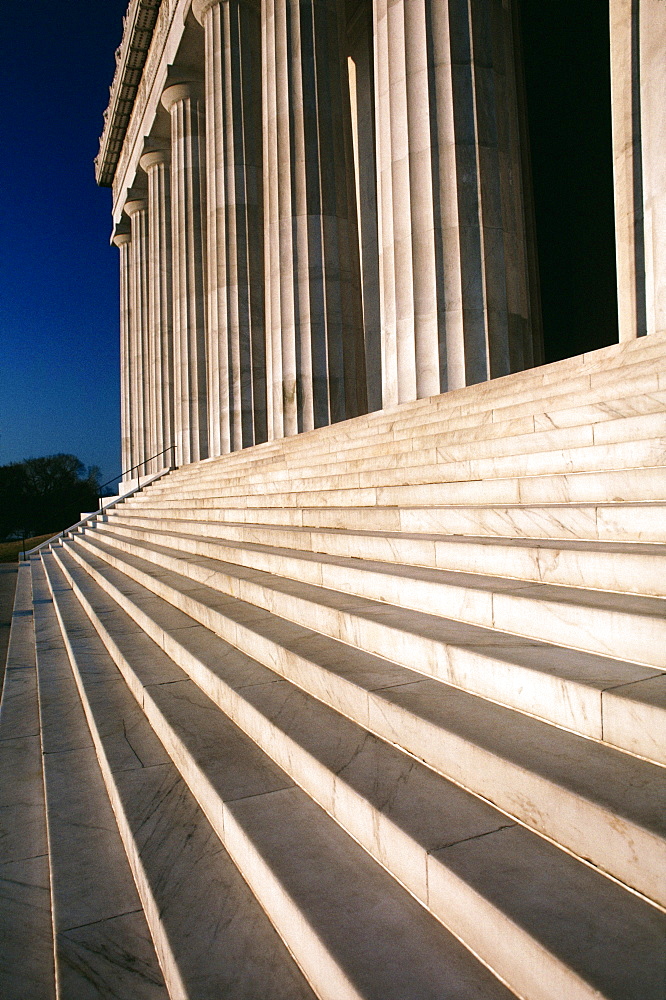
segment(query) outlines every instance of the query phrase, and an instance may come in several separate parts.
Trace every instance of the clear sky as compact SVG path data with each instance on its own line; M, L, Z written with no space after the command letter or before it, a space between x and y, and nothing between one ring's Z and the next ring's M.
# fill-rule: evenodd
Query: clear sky
M75 453L86 465L100 465L104 480L120 471L119 434L118 315L118 250L109 246L111 193L96 186L93 165L115 65L114 52L120 43L126 0L32 0L9 4L3 12L0 50L4 75L3 97L0 103L0 413L0 464L60 452Z

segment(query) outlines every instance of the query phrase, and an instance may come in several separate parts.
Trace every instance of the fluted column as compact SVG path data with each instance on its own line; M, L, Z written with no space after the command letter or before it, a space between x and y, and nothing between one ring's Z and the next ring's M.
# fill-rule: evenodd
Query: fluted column
M151 455L151 426L150 403L147 376L147 359L149 355L148 270L148 222L147 201L143 198L133 198L125 203L124 210L130 219L131 231L130 256L130 328L129 347L131 380L130 391L132 455L132 466L138 466L132 471L130 479L147 473L146 459Z
M381 324L380 315L376 147L374 75L373 17L371 0L358 0L353 17L348 25L348 43L350 88L359 239L365 352L367 397L368 411L382 409L381 350Z
M533 337L521 163L521 141L510 5L498 0L374 0L374 21L380 215L380 286L382 321L383 406L437 393L528 367L538 359L538 335Z
M267 366L272 382L270 436L280 437L354 416L366 410L366 395L359 262L347 67L344 5L328 0L262 0L262 24L264 59L264 199L267 237L266 274L269 321Z
M664 98L666 91L666 6L658 0L610 0L611 79L617 276L618 284L619 334L621 341L656 332L666 332L666 102Z
M130 308L130 231L117 226L111 241L119 248L120 278L120 400L121 422L121 465L123 472L129 469L134 463L131 432L132 419L131 400L132 370L130 337L131 333Z
M163 453L173 442L173 326L171 245L172 239L170 201L170 155L167 150L158 149L146 151L139 162L148 179L148 246L149 334L148 368L147 377L152 429L152 455L157 456L151 461L149 471L157 471L174 460L171 452Z
M264 314L261 79L261 29L259 0L194 0L193 11L205 29L207 208L207 309L209 454L217 455L266 440L266 392Z
M176 83L164 90L162 101L171 118L171 205L172 227L174 409L174 429L177 465L194 462L208 456L204 279L205 261L204 240L204 196L205 170L203 102L199 85L195 83Z

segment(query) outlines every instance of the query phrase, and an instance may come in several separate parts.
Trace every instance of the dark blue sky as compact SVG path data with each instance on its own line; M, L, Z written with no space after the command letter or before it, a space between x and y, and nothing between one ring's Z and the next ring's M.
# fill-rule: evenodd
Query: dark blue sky
M118 251L109 245L111 193L96 186L93 165L115 65L114 51L120 42L127 0L33 0L9 5L3 17L2 66L5 75L0 120L0 464L60 452L74 453L87 465L100 465L105 480L119 472L118 323Z

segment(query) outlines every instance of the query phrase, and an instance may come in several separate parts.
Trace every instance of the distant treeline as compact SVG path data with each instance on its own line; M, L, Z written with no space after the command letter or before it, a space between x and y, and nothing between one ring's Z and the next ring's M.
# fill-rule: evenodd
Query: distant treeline
M75 455L58 454L39 458L33 458L0 467L0 540L9 540L24 537L30 537L59 531L78 521L82 512L95 510L98 505L100 470L96 467L86 468Z

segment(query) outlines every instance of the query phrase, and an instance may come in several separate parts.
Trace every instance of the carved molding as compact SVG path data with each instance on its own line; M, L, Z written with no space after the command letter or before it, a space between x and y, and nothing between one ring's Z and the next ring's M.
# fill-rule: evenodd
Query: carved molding
M113 185L114 201L118 198L118 186L124 176L133 153L146 108L164 52L169 34L180 0L162 0L153 30L151 44L146 58L142 75L136 91L131 112L121 148L119 152Z
M116 53L116 70L110 90L110 103L104 114L105 123L100 142L100 149L95 161L97 183L101 186L112 186L115 174L136 99L143 77L143 73L161 6L174 6L161 0L131 0L123 22L123 35L121 44Z

